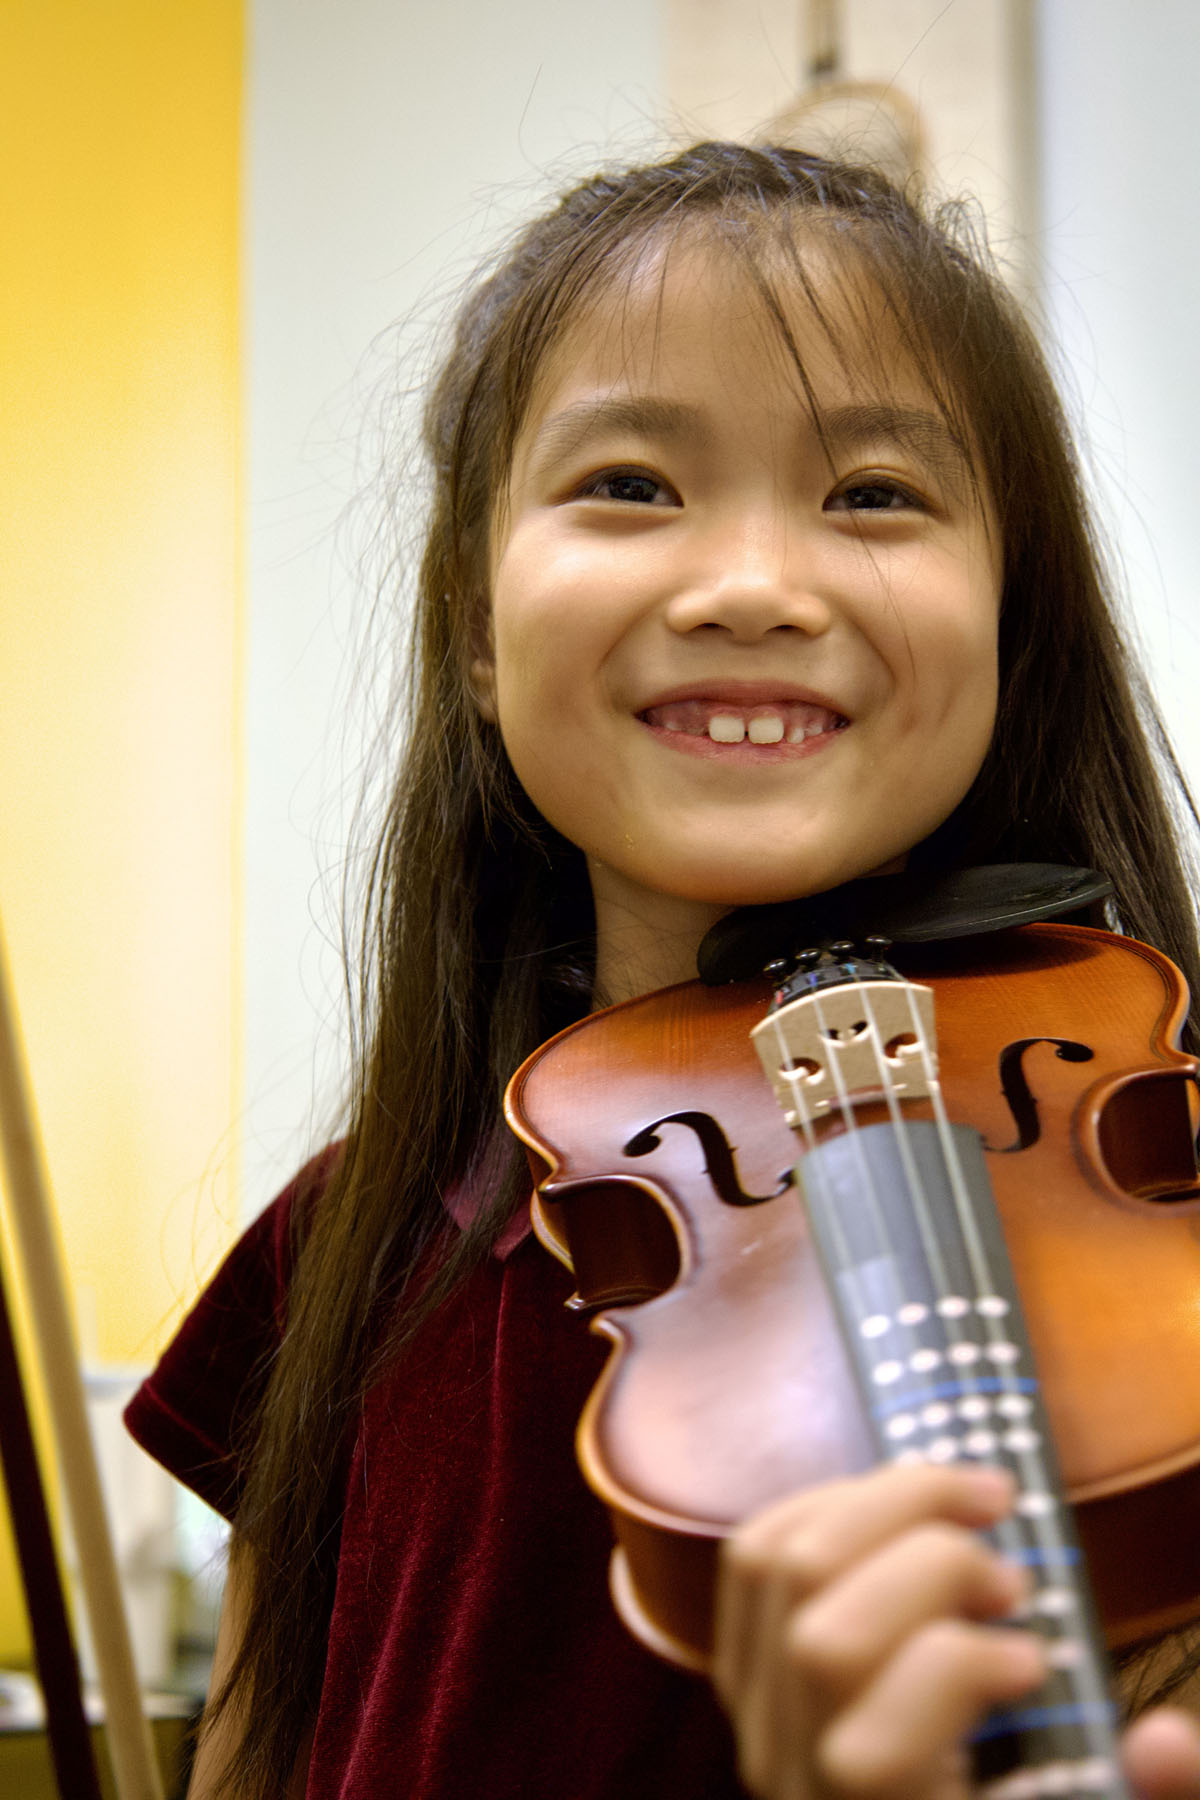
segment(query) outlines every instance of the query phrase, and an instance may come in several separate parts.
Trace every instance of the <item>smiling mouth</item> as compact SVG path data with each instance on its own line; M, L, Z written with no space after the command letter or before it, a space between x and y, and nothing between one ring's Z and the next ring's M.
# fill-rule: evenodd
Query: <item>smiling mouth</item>
M704 744L735 747L748 741L750 745L795 750L845 729L849 722L844 716L824 707L806 702L779 702L740 706L724 701L698 699L673 702L648 708L637 716L655 731L689 740L679 748L699 748Z

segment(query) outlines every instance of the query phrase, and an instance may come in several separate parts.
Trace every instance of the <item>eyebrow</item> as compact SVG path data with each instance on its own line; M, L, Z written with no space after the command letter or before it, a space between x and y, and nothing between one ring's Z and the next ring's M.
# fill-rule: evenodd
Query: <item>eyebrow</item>
M535 462L553 462L572 455L593 437L613 430L672 443L686 439L703 444L712 434L702 408L647 395L609 395L602 398L580 400L545 420L534 437L533 454ZM906 446L949 481L972 477L974 463L961 437L938 411L875 402L843 405L814 413L817 437L827 449L848 449L870 441L890 440Z
M816 415L820 437L827 446L849 448L859 444L889 439L910 449L949 480L972 475L974 466L972 457L962 437L939 411L903 407L882 403L866 403L834 408Z
M596 400L582 400L549 417L538 429L534 441L535 460L555 460L573 454L592 437L607 432L621 432L671 442L689 438L699 442L711 435L701 409L685 403L638 395L612 395Z

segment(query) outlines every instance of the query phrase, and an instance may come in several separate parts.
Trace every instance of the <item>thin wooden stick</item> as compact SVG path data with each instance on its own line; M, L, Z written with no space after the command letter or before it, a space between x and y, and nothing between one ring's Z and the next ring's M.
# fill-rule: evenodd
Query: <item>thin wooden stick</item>
M0 1452L11 1523L19 1557L33 1643L35 1665L45 1707L46 1728L60 1800L102 1800L100 1782L82 1696L79 1670L30 1422L28 1407L6 1296L6 1270L0 1265Z
M20 1256L72 1532L79 1558L81 1581L106 1713L106 1738L119 1800L162 1800L163 1792L146 1718L143 1714L117 1568L87 1416L83 1387L64 1282L57 1253L46 1174L25 1075L3 941L0 934L0 1121L13 1231Z

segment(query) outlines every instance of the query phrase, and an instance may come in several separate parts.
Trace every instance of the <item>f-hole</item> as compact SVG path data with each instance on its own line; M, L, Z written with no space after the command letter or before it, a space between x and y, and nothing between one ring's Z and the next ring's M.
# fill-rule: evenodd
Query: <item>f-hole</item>
M1092 1060L1094 1051L1078 1041L1049 1037L1034 1037L1014 1041L1005 1046L999 1060L1002 1091L1017 1129L1017 1137L1012 1143L997 1148L1006 1154L1030 1148L1040 1138L1040 1123L1037 1101L1028 1083L1023 1061L1025 1052L1035 1045L1045 1043L1055 1045L1058 1059L1080 1063Z
M661 1140L659 1133L664 1125L678 1124L690 1129L697 1137L704 1151L706 1171L717 1195L727 1205L744 1207L761 1204L782 1195L793 1183L793 1172L790 1168L781 1173L778 1187L770 1193L757 1195L747 1193L741 1186L734 1153L719 1123L706 1112L688 1110L664 1116L643 1127L623 1147L625 1155L636 1157L647 1155L659 1147Z

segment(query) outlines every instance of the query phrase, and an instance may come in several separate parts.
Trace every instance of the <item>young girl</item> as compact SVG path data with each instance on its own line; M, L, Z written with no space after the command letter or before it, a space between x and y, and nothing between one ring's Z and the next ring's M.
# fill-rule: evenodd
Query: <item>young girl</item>
M707 143L667 162L587 182L529 228L468 301L426 417L435 491L422 570L407 749L375 866L363 1043L345 1140L307 1169L240 1242L129 1411L144 1445L236 1522L213 1708L200 1748L194 1795L614 1800L871 1795L944 1800L964 1789L957 1747L985 1706L1034 1687L1042 1671L1034 1638L991 1623L1017 1600L1020 1581L972 1535L1013 1500L996 1471L894 1469L800 1496L747 1525L727 1556L717 1679L732 1728L708 1684L657 1662L618 1625L607 1594L608 1523L574 1467L571 1434L604 1350L563 1307L571 1283L529 1236L524 1158L498 1121L505 1082L536 1044L589 1009L693 977L700 938L728 909L821 892L869 874L1014 859L1097 866L1113 878L1121 924L1200 976L1190 899L1154 762L1175 773L1109 614L1062 416L1040 357L1012 302L966 240L923 216L876 174L784 151ZM1200 1796L1200 1742L1182 1714L1158 1713L1132 1729L1127 1755L1146 1794Z

